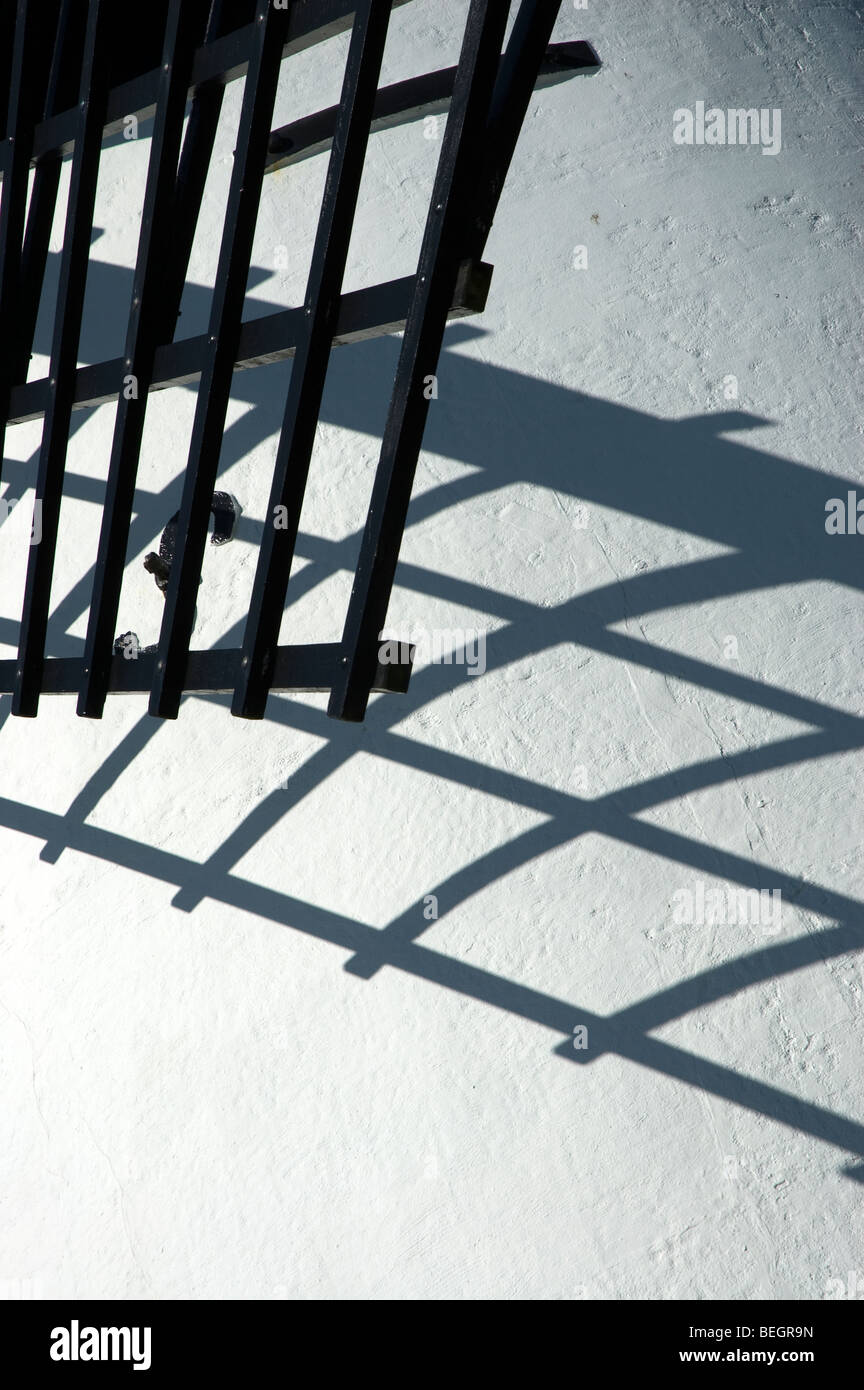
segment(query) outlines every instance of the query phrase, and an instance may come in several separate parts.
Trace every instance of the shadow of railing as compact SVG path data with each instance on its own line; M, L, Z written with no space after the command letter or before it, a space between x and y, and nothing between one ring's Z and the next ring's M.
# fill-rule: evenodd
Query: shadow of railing
M42 840L41 859L55 864L66 847L175 885L174 907L189 913L209 898L350 950L344 969L367 981L386 966L560 1033L556 1055L586 1066L612 1053L863 1157L864 1125L650 1036L651 1031L719 998L864 947L864 905L852 897L641 819L642 813L698 790L849 751L864 744L864 719L834 706L651 642L614 628L647 614L728 596L816 581L862 587L853 537L827 536L824 504L856 483L765 452L733 436L770 423L736 410L672 422L453 352L478 330L461 324L449 330L425 442L428 450L470 466L472 471L415 497L408 527L513 484L530 484L724 545L722 555L641 570L550 607L408 562L399 565L398 584L418 594L491 614L501 625L487 637L486 670L490 674L556 646L575 645L810 726L800 734L678 768L591 799L424 744L395 728L410 713L446 695L458 678L455 667L438 665L416 673L407 697L382 697L371 704L362 736L300 701L271 696L268 720L326 741L287 782L263 798L206 861L201 863L89 824L88 817L164 726L145 714L119 742L62 815L0 799L0 824ZM422 899L379 929L238 876L236 866L246 853L361 749L363 753L540 813L546 819L425 890L439 899L439 919L526 864L590 832L747 889L779 888L786 902L837 923L742 955L604 1017L437 951L424 942ZM380 435L398 344L384 339L335 352L321 418L368 435ZM235 397L252 407L224 433L221 473L278 430L289 363L236 374ZM353 570L360 538L358 533L336 542L301 533L296 550L307 563L290 585L292 604L340 570ZM138 490L129 553L136 554L158 535L179 496L179 476L159 493ZM89 604L92 570L56 604L49 633L52 655L81 651L68 630ZM66 493L97 505L103 500L101 482L69 472ZM4 465L11 491L19 495L33 482L33 461ZM574 1023L590 1026L591 1052L582 1055L571 1046ZM263 524L244 516L236 539L255 545ZM114 268L106 268L104 293L114 293ZM219 643L237 645L242 631L234 627ZM844 1173L864 1181L864 1165L849 1165ZM4 641L17 629L11 618L0 626ZM227 707L229 697L194 697ZM9 712L0 701L0 726Z

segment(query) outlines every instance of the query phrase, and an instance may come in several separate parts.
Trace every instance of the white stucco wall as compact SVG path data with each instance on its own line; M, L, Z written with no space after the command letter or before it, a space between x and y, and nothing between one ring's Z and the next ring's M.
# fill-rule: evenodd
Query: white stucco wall
M486 314L449 328L387 632L466 627L486 633L484 674L441 664L417 670L408 697L376 697L362 727L328 721L323 697L273 697L266 723L231 720L225 699L187 698L176 723L151 720L143 697L112 697L102 723L76 719L73 698L44 698L37 722L7 718L0 731L0 1056L2 1099L0 1283L7 1296L203 1298L815 1298L864 1264L862 1046L861 537L825 535L825 501L860 486L861 126L854 95L863 34L852 3L563 3L555 38L592 38L605 69L535 95L487 253L496 268ZM283 640L336 640L399 342L388 339L335 353ZM234 645L252 581L287 371L281 366L238 375L220 477L246 509L240 540L206 558L195 645ZM346 288L412 272L438 146L418 122L373 139ZM110 355L122 330L148 149L146 132L106 152L81 360ZM70 449L49 653L80 651L113 413L106 406L80 419ZM140 562L176 506L195 397L179 388L152 399L120 627L155 641L162 602ZM268 179L253 259L258 309L299 303L325 166L318 158ZM465 0L415 0L393 17L385 81L456 61ZM697 103L782 110L782 150L675 145L672 113ZM230 87L180 331L203 329L241 87ZM781 891L781 926L675 921L675 907L701 888ZM277 116L284 121L336 99L344 38L285 67ZM2 526L2 656L14 654L27 543L24 508ZM40 430L29 424L8 433L7 495L27 497Z

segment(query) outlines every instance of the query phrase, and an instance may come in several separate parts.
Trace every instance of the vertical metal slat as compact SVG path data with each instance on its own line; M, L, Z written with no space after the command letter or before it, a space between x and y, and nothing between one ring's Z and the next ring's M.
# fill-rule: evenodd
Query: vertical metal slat
M275 463L273 482L242 646L241 671L232 706L232 714L248 718L262 718L265 709L312 452L339 306L340 295L364 164L390 14L390 0L367 0L358 7L346 67L338 118L305 295L303 336L297 347ZM277 529L274 524L275 508L285 507L288 525Z
M38 107L38 95L32 73L36 47L40 34L38 0L17 0L6 131L3 147L3 179L0 194L0 324L5 325L0 338L0 467L2 463L10 396L19 364L19 350L16 338L4 328L17 321L21 299L22 247L26 221L30 155Z
M489 117L484 161L475 194L470 229L465 251L466 257L481 259L535 86L560 8L560 0L523 0L516 16L494 91Z
M169 0L161 72L124 357L124 381L129 381L129 390L120 390L113 438L77 710L84 717L101 718L108 688L114 638L148 397L156 349L160 345L164 308L160 292L165 264L170 256L173 227L171 218L194 43L199 40L198 13L180 0Z
M465 214L482 157L483 140L510 6L501 0L472 0L419 260L415 290L403 341L376 476L343 634L340 672L327 707L329 716L358 722L364 717L376 663L377 640L385 620L429 405L424 389L425 378L435 373L465 240Z
M13 383L25 381L28 373L45 274L62 167L61 157L55 153L40 160L35 166L24 243L21 276L21 290L15 339L16 356L12 372ZM55 38L47 93L42 116L47 120L57 109L70 62L75 56L75 46L71 41L74 20L82 18L74 0L62 0Z
M174 202L171 212L172 243L159 296L162 305L160 341L166 343L173 340L187 275L202 200L219 123L225 87L219 79L201 85L195 93L189 115L178 168ZM231 0L212 0L204 38L205 46L221 35L226 12L230 12Z
M68 436L75 385L77 360L107 95L109 43L106 38L110 0L90 0L80 95L80 101L59 285L49 380L49 403L46 415L36 483L36 504L41 507L41 541L30 547L12 711L17 716L35 717L38 707Z
M281 65L283 38L290 11L276 10L265 0L258 0L252 50L249 60L232 177L208 331L209 350L201 378L177 530L177 556L171 568L149 709L157 717L176 718L183 689L209 514L210 502L217 475L220 449L235 360L272 116Z

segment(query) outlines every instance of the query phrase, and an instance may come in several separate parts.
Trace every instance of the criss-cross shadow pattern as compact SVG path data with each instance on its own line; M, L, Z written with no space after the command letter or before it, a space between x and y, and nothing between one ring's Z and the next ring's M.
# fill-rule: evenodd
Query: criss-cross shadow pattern
M145 713L61 814L0 799L0 824L42 840L41 860L55 863L67 848L175 886L174 908L188 913L207 900L223 903L350 951L345 970L366 981L387 966L561 1034L558 1057L586 1066L611 1053L812 1136L855 1157L842 1171L864 1182L864 1125L650 1035L665 1024L748 988L864 947L864 904L831 888L644 820L642 814L694 792L852 750L864 744L864 717L616 629L616 625L680 605L814 581L861 588L854 539L825 535L825 499L844 495L851 482L736 441L735 433L771 425L737 410L671 422L454 352L478 331L463 326L450 328L440 368L440 392L449 408L431 414L425 447L472 469L414 498L408 527L513 484L530 483L591 506L606 507L721 544L722 555L637 573L550 607L412 563L402 562L396 581L404 590L493 615L500 625L486 638L488 675L554 647L582 648L804 724L807 731L675 769L590 799L428 745L397 728L408 714L446 696L460 677L452 665L434 665L415 674L407 697L373 702L362 736L299 700L271 696L267 720L324 741L284 786L269 793L203 863L88 823L100 800L164 726ZM780 888L785 903L833 923L815 930L802 918L802 933L724 962L605 1017L430 947L421 898L381 929L256 883L235 872L243 856L362 748L363 753L540 814L545 819L424 891L437 897L442 917L529 863L587 834L598 834L674 865L748 889ZM383 421L375 383L392 371L397 345L384 338L335 353L321 419L370 435L380 434ZM225 432L221 474L277 430L288 363L235 375L234 395L251 408ZM352 570L360 536L334 541L303 532L296 549L307 563L292 584L292 603L341 570ZM52 654L80 654L81 644L68 630L89 602L90 575L73 587L54 608L49 633ZM139 491L129 550L134 554L156 537L177 495L178 478L160 494ZM67 469L67 495L101 505L103 484ZM21 497L33 479L33 460L8 465L8 489ZM238 524L237 540L257 544L263 524L247 516ZM98 269L106 299L116 303L119 269ZM573 1049L572 1034L576 1023L588 1026L592 1045L585 1053ZM207 294L192 287L190 319ZM3 641L16 641L15 623L3 620ZM522 436L512 426L519 419L539 426ZM233 628L220 640L235 645L240 632ZM225 705L229 697L215 696L191 697Z

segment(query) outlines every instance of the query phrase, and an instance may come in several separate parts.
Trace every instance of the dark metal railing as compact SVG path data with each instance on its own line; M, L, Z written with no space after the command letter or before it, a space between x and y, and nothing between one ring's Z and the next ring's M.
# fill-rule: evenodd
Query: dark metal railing
M135 11L124 36L113 0L49 0L52 24L39 0L18 0L0 35L11 46L0 67L7 88L0 202L0 445L8 425L43 419L35 492L42 526L29 552L18 656L0 663L0 691L12 692L14 715L35 716L41 694L77 692L79 715L100 718L108 693L149 690L151 714L174 719L185 691L233 691L233 715L262 718L270 690L328 690L331 716L360 721L372 691L405 691L411 662L382 666L378 654L430 401L423 385L435 372L447 320L483 310L492 273L482 253L533 89L600 66L590 44L548 44L561 0L523 0L502 57L509 5L502 0L471 0L458 66L378 90L391 10L409 0L242 0L166 0L145 22L161 26L161 63L134 76ZM331 347L394 331L404 333L342 640L302 646L278 645ZM233 372L293 356L263 533L241 647L235 650L190 651L198 588ZM343 295L342 283L369 139L376 130L445 109L448 114L416 275ZM166 604L156 649L118 651L115 633L149 392L197 381L198 391L180 508L172 523L170 563L157 562ZM131 116L154 119L124 357L81 368L77 363L101 149ZM109 401L117 405L83 658L49 658L44 652L72 411ZM303 306L242 321L262 180L274 169L329 150L329 164ZM207 334L175 343L173 339L226 82L246 78ZM273 131L273 113L282 62L292 54L349 28L351 35L339 105ZM48 377L27 382L63 157L71 169ZM118 68L118 42L132 45ZM140 50L154 51L150 32ZM278 510L288 524L271 524Z

